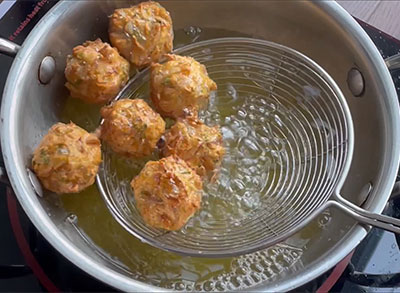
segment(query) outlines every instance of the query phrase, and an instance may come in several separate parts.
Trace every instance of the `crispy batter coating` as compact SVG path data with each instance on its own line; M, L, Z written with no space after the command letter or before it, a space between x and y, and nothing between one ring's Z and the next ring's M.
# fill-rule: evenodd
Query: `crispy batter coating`
M101 109L101 116L105 119L101 129L101 138L117 153L130 157L141 157L149 155L155 148L158 141L165 130L165 123L161 116L157 113L144 101L140 99L123 99Z
M76 193L93 184L101 161L101 149L100 140L93 134L89 133L83 129L72 123L67 124L61 123L56 123L43 138L41 142L34 152L32 162L33 169L36 174L45 188L58 194L67 193Z
M175 118L184 116L187 111L195 112L207 105L209 97L211 91L216 90L217 86L215 82L209 78L206 67L190 57L186 57L175 55L167 55L169 61L163 64L152 64L151 71L151 98L155 106L160 113L165 116Z
M144 2L129 8L116 9L110 18L109 29L109 35L112 45L115 46L124 57L137 67L141 68L148 65L152 62L157 62L163 55L172 51L173 45L173 34L172 21L169 13L158 3L150 1Z
M165 156L175 155L186 161L188 165L196 171L198 175L203 176L216 172L219 168L223 157L225 153L225 149L223 145L223 138L218 126L210 127L201 122L195 117L189 117L185 119L179 119L169 130L165 136L165 143L161 153Z
M202 182L200 178L184 161L177 157L171 156L157 161L151 161L147 163L138 176L132 180L131 185L133 189L137 207L145 222L152 227L168 230L180 230L200 207L202 194Z
M116 49L98 39L94 41L88 41L74 48L72 54L67 57L67 62L65 70L65 76L67 80L65 85L69 90L72 97L81 99L88 103L97 104L106 103L116 96L129 79L129 70L130 66L128 61L121 57Z

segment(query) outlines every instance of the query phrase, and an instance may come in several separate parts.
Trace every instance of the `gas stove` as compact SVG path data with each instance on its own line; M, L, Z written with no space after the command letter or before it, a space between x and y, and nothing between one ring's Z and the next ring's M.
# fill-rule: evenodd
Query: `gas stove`
M71 263L56 251L38 232L23 211L12 192L6 184L0 183L0 229L2 236L0 255L0 291L54 291L115 291L109 287L91 277ZM300 288L295 292L400 292L400 238L391 233L374 228L354 251L335 267L326 273ZM0 0L0 36L21 44L34 26L40 19L57 1L45 0L28 1ZM400 52L400 41L359 20L361 25L372 39L384 58ZM387 204L384 214L400 218L400 176L399 176L391 199ZM12 63L12 58L0 55L0 96L1 96L8 71ZM393 71L392 76L400 98L400 71ZM3 161L0 155L0 166Z

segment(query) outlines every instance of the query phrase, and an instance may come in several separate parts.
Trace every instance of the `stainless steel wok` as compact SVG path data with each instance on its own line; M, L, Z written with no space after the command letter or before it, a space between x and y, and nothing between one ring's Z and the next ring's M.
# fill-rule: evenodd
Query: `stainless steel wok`
M177 34L182 34L187 42L223 36L246 36L261 38L291 47L309 56L322 66L335 80L345 95L354 120L355 142L353 162L342 193L349 200L373 212L381 213L389 197L396 175L400 156L399 108L393 83L385 63L375 46L355 20L335 2L271 1L170 1L162 2L171 13ZM89 39L100 37L107 41L108 16L117 7L126 7L132 5L133 1L60 1L34 28L20 49L0 41L0 50L12 55L18 51L8 77L1 105L1 145L9 179L19 201L31 220L48 241L61 253L80 268L102 281L116 288L127 291L154 291L163 289L134 273L120 261L115 261L114 255L117 251L100 248L76 216L70 214L65 206L54 196L39 197L32 185L27 169L30 165L31 155L40 138L58 120L66 101L63 72L66 56L73 47ZM296 252L296 257L278 265L273 264L268 278L253 285L252 290L286 291L297 287L325 272L350 253L365 236L369 228L360 225L333 209L325 213L307 228L271 251L279 256L281 249ZM358 80L366 85L357 91L350 91L348 81L358 70L364 77ZM38 74L42 59L51 55L55 60L54 77L52 73L52 62L44 61L45 69ZM119 241L115 236L104 234L108 244ZM95 212L88 207L88 214Z

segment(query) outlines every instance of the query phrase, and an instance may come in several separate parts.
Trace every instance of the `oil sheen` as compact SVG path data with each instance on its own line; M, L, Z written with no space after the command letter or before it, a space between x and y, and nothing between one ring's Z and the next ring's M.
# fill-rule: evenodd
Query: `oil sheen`
M191 220L185 229L190 229L191 225L212 225L227 221L238 223L259 207L261 196L290 188L288 181L284 179L292 157L288 146L290 134L285 125L295 125L295 114L285 102L279 99L279 92L272 94L269 89L271 77L269 72L264 72L260 81L260 72L255 72L243 62L233 59L235 70L231 71L233 64L229 64L229 70L219 66L212 61L220 56L211 52L201 52L197 60L206 64L211 77L218 85L218 91L211 96L208 108L199 115L207 125L219 125L223 135L226 152L217 182L206 184L201 211ZM213 259L186 257L163 251L145 244L128 233L113 219L95 185L78 194L61 195L62 204L67 213L77 218L77 226L111 262L118 266L123 266L133 278L158 286L175 290L200 291L225 291L250 288L267 280L271 281L278 275L296 265L302 254L304 246L312 236L319 234L329 220L329 212L324 213L324 226L317 221L293 237L291 241L254 253L238 257ZM142 160L128 160L112 153L105 146L104 158L106 167L110 170L110 180L115 189L129 195L130 189L129 183L140 171L146 161L158 159L159 154L155 154ZM99 107L85 105L77 99L67 98L61 120L65 122L72 121L89 131L94 131L100 122ZM192 42L224 36L243 36L232 32L194 27L189 27L175 33L175 48ZM129 98L143 98L151 104L148 98L148 77L144 76L129 94ZM326 127L322 120L316 128ZM325 131L327 137L331 137L329 129ZM302 138L293 135L293 140ZM302 243L297 246L290 243Z

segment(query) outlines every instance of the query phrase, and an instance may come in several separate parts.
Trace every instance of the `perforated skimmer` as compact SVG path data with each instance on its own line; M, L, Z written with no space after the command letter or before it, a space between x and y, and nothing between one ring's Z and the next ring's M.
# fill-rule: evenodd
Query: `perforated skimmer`
M115 218L129 232L143 241L162 249L193 256L222 257L249 253L280 242L297 232L327 207L337 207L360 222L377 226L395 232L400 233L400 220L368 212L342 198L339 194L351 163L354 135L351 115L345 99L335 82L318 64L295 50L267 41L243 38L223 38L195 43L178 49L173 53L193 57L206 66L210 77L218 84L218 91L210 99L209 107L199 115L208 124L220 125L226 148L226 152L217 182L206 184L201 209L181 231L167 232L152 228L146 225L135 206L133 193L129 184L132 178L139 173L146 161L131 161L120 158L106 149L97 180L97 184L108 207ZM116 98L143 98L149 101L149 70L146 69L135 76ZM149 159L158 159L157 154Z

